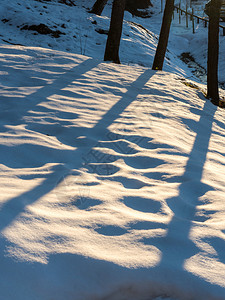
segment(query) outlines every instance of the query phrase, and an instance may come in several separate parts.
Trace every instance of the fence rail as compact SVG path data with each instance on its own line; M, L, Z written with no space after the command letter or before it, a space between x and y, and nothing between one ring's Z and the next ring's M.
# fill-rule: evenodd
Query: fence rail
M205 27L207 27L207 23L210 21L206 18L201 17L194 14L194 10L192 7L192 12L190 12L189 13L188 8L186 5L186 9L182 9L179 3L179 6L174 6L174 10L179 14L179 23L181 23L181 16L184 12L186 19L186 27L190 26L189 25L189 22L188 17L190 17L190 20L192 24L193 33L195 33L195 24L194 19L197 19L197 24L199 24L200 20L203 21ZM225 26L221 25L219 25L220 29L221 27L222 29L223 36L225 36Z

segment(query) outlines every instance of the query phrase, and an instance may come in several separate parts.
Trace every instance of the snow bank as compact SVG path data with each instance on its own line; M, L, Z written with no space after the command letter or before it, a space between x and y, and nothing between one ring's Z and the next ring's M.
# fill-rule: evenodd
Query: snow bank
M183 76L165 72L156 72L143 67L108 64L89 57L41 48L1 45L0 51L1 71L0 75L1 89L0 171L1 176L0 187L1 273L0 277L1 297L5 300L58 300L111 299L152 299L158 297L169 297L180 300L220 300L225 299L225 258L224 254L225 230L223 201L224 197L224 111L212 105L202 94L203 85L187 81Z

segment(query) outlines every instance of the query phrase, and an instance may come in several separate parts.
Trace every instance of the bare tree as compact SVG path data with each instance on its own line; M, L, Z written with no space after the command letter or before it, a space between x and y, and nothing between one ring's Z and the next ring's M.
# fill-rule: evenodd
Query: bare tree
M113 2L111 18L110 27L107 40L104 58L105 61L111 61L115 63L120 63L119 55L119 51L120 43L122 32L123 22L124 12L126 0L114 0Z
M101 15L103 11L106 4L107 4L108 0L97 0L94 4L90 12L91 13L93 13L97 15Z
M219 46L219 26L220 12L222 1L220 0L211 0L209 12L209 18L208 41L208 50L207 73L207 97L211 99L214 104L219 105L219 101L218 78L218 68Z
M161 29L159 37L159 39L155 55L152 69L155 70L162 70L164 60L166 52L168 41L170 29L174 7L174 0L166 0L166 2L164 12Z

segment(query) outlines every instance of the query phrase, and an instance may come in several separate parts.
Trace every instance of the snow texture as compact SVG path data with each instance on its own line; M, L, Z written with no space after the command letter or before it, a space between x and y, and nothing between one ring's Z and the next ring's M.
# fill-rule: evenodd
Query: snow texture
M194 38L186 41L187 33L181 27L178 34L172 33L164 71L154 71L150 69L154 56L161 19L160 8L155 5L155 14L149 19L133 18L126 12L121 50L122 65L101 62L106 36L95 31L97 25L106 30L109 24L110 2L102 17L91 15L84 8L90 5L89 1L78 1L77 6L69 8L62 4L44 3L30 0L21 2L14 0L4 1L0 9L1 19L6 19L0 30L2 41L0 45L0 200L0 276L1 300L212 300L225 300L225 219L224 194L225 138L224 110L215 106L204 97L205 86L177 56L185 50L183 46L188 45L188 50L195 52L197 48L191 47ZM50 34L42 35L19 29L23 26L44 23L52 30L65 30L66 34L54 39ZM138 22L149 29L143 29ZM54 21L57 27L51 27ZM179 39L179 48L175 47Z

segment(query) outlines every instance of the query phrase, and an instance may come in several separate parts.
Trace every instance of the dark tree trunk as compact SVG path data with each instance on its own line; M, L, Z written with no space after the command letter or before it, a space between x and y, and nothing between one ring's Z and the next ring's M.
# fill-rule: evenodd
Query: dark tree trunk
M114 0L113 2L111 18L110 27L107 40L104 58L105 61L111 61L115 63L120 63L119 54L119 49L122 32L123 22L124 12L126 0Z
M104 9L105 5L106 5L108 0L97 0L94 4L90 12L91 13L93 13L97 15L101 15Z
M166 0L166 2L164 12L161 29L159 37L159 39L155 55L152 69L155 70L162 70L167 47L170 29L174 7L174 0Z
M219 105L219 101L218 78L218 68L219 46L219 23L221 4L222 0L212 0L211 2L210 9L209 18L208 41L208 50L207 73L207 97L211 99L214 104Z

